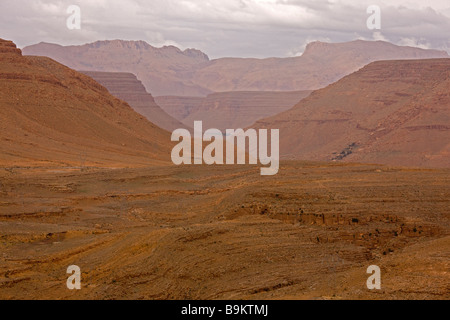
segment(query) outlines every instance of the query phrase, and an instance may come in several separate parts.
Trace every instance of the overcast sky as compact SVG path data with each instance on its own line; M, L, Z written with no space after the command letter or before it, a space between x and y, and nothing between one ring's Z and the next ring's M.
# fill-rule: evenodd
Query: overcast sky
M0 38L12 40L20 47L44 41L66 45L79 44L109 39L144 40L154 46L175 45L182 49L198 48L213 58L233 56L238 57L287 57L301 54L307 43L316 40L331 42L343 42L357 39L384 40L397 44L439 49L450 51L450 0L304 0L68 0L0 0ZM366 11L369 5L378 5L381 9L381 31L369 30L365 24L369 15ZM81 30L70 30L66 27L67 9L71 5L78 5L81 10Z

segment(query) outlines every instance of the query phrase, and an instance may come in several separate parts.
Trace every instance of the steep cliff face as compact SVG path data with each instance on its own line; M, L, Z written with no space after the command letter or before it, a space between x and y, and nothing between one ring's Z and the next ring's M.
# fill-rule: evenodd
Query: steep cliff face
M93 72L87 71L80 71L83 73L91 77L106 88L114 96L128 103L135 111L144 116L151 122L164 129L170 131L180 128L185 128L186 126L169 115L157 105L152 95L147 92L141 82L137 79L135 75L128 73Z
M170 161L170 135L132 110L129 105L114 97L102 86L90 78L64 66L48 58L40 57L24 57L12 42L0 40L0 166L68 165L73 166L85 165L100 166L140 166Z
M204 98L198 97L157 97L156 100L164 109L176 116L186 125L192 126L195 120L202 120L205 127L210 128L217 128L222 130L232 128L245 128L249 126L259 119L277 114L289 109L311 93L308 91L280 92L258 92L224 92L211 94Z
M276 116L258 121L254 127L280 128L280 152L286 158L384 163L397 165L441 167L450 167L450 59L432 59L428 60L394 61L381 61L372 63L362 69L323 89L316 91L293 108Z
M303 56L287 58L254 59L226 58L211 60L203 52L193 49L181 50L173 46L156 48L142 41L116 41L101 41L81 46L62 46L43 43L24 48L24 53L28 55L41 55L50 57L76 70L120 72L132 72L142 81L148 92L155 96L205 96L214 92L241 91L290 91L313 90L324 87L357 70L371 62L379 60L408 59L448 58L447 52L407 47L403 47L380 41L363 41L359 40L345 43L332 43L314 42L308 45Z

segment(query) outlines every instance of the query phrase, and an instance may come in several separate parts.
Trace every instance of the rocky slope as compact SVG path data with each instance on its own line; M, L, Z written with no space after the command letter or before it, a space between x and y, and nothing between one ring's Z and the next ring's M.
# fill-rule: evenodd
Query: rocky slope
M221 130L232 128L244 128L249 126L261 118L272 116L289 109L311 93L308 91L278 92L263 92L253 91L251 92L224 92L211 94L204 98L200 97L177 97L171 96L155 97L157 103L175 117L188 126L193 126L194 121L202 120L206 128L217 128Z
M170 161L170 135L138 114L127 104L109 94L107 90L89 77L68 68L48 58L40 57L24 57L12 42L0 39L0 166L140 166Z
M258 121L253 127L260 128L280 128L280 153L286 158L384 163L389 164L415 166L450 167L450 59L431 59L429 60L394 61L381 61L372 63L360 70L325 88L314 92L293 108L276 116Z
M131 72L141 79L148 92L156 96L204 96L213 92L236 91L288 91L311 90L321 88L357 70L370 62L381 60L406 59L443 58L449 57L446 52L408 47L402 47L380 41L372 42L359 40L345 43L329 43L315 42L308 45L303 55L298 57L286 58L253 59L227 58L211 60L202 52L195 50L182 51L175 47L155 48L142 41L116 41L101 41L81 46L69 46L65 47L53 44L42 43L24 48L24 53L28 55L41 55L50 57L76 70L123 72Z
M126 102L138 113L145 116L147 119L161 128L170 131L180 128L185 128L186 126L169 115L157 105L152 95L147 92L142 84L142 82L137 79L135 75L128 73L96 72L90 71L80 71L83 73L91 77L106 88L114 96Z

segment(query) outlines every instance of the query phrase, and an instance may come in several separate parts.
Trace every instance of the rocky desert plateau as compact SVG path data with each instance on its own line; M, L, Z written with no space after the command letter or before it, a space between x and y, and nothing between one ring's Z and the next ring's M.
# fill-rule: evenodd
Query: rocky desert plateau
M449 299L450 223L450 169L411 169L376 165L330 164L294 161L282 163L280 173L274 177L260 177L258 168L244 167L209 167L177 168L165 166L134 169L74 168L18 168L2 170L0 230L1 264L0 298L5 299L443 299ZM82 269L82 290L72 292L66 288L66 268L75 264ZM376 264L382 269L382 289L373 291L368 290L366 268Z

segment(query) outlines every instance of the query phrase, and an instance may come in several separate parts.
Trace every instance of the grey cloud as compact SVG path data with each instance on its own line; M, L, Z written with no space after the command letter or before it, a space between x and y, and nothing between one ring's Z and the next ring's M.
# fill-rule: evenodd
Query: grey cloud
M335 42L348 41L356 39L386 39L394 43L450 50L450 44L447 36L450 32L450 7L447 0L428 1L426 5L417 0L368 1L334 0L194 0L52 0L15 0L0 3L0 37L12 39L21 47L43 41L64 44L81 44L98 40L113 39L144 40L155 46L174 44L182 48L195 47L214 57L232 56L253 57L288 56L301 53L308 41L321 40ZM372 4L379 4L382 10L382 31L374 33L366 28L366 8ZM82 12L82 30L69 30L64 26L67 18L66 8L72 4L80 5Z

